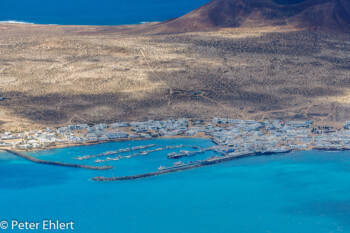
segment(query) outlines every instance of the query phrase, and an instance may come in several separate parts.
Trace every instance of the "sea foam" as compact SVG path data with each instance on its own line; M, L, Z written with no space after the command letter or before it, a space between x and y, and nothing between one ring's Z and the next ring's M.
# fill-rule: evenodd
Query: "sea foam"
M34 23L22 21L10 20L6 20L8 21L0 21L0 23L17 24L34 24Z

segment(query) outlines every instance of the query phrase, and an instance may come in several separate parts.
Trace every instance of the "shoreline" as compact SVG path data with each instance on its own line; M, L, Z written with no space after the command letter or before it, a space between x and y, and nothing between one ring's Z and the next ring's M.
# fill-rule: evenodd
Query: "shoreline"
M209 136L167 136L167 137L147 138L143 138L123 139L113 139L102 141L95 141L80 143L74 143L60 144L53 146L43 147L45 148L27 150L23 149L13 149L5 147L4 148L0 148L0 150L5 149L9 149L14 151L23 152L36 152L48 150L60 149L73 147L88 146L101 144L106 143L118 142L137 141L142 141L158 139L170 139L191 138L196 138L209 139L215 144L216 144L213 140L213 138Z
M53 146L43 147L45 148L27 150L23 149L14 149L7 147L0 148L0 151L8 151L8 150L17 152L21 153L22 152L37 152L49 150L61 149L75 147L85 147L93 145L97 145L106 143L136 141L142 141L162 139L183 139L188 138L193 139L191 138L204 139L210 139L213 144L217 145L219 144L215 141L213 137L206 135L202 136L171 136L152 138L144 138L122 139L113 139L102 141L93 141L81 143L68 143L60 144ZM326 151L333 152L350 151L350 148L329 148L309 147L311 148L301 149L291 149L290 153L291 152L300 151ZM277 154L279 153L271 152L273 154Z
M49 26L78 26L97 27L112 27L125 26L142 25L156 23L160 23L163 21L141 21L137 23L116 24L96 24L98 25L90 24L67 24L47 23L39 23L23 21L21 20L10 19L8 20L0 20L0 24L9 25L17 25L15 24L22 25L30 25Z
M14 134L6 131L1 137L10 142L2 143L2 149L32 162L64 166L71 166L98 170L106 170L99 167L94 167L76 164L67 164L42 160L26 155L25 152L36 151L46 151L71 147L75 147L78 154L84 149L79 147L101 144L101 150L114 145L104 143L121 142L119 146L130 146L134 142L141 141L140 146L148 141L164 140L169 146L176 143L176 139L182 139L185 144L192 140L208 140L208 146L204 149L199 148L201 152L210 150L218 153L219 155L200 160L191 160L185 164L180 161L166 167L160 166L156 171L132 176L110 177L96 177L91 179L97 181L131 180L161 175L210 165L248 156L254 156L287 153L294 151L350 151L350 121L345 122L342 130L328 126L321 127L309 120L301 121L266 120L261 122L254 120L230 119L215 117L211 121L203 120L196 120L183 118L179 119L157 120L150 120L142 122L118 122L110 124L85 124L69 125L57 128L49 128L38 131L32 131ZM180 153L173 152L168 154L168 159L185 157L197 154L198 151L192 153L181 149ZM79 160L88 159L100 156L108 156L117 151L106 151L100 154L75 157ZM119 155L113 158L97 159L96 163L122 159L124 157ZM148 154L148 152L142 151L125 157L129 158L142 154ZM130 148L118 149L116 154L130 150ZM149 153L154 152L150 149Z
M170 167L166 169L162 170L134 175L127 176L113 177L106 177L100 176L91 178L92 181L102 182L106 182L128 180L136 180L151 177L174 173L180 172L213 165L230 161L238 159L242 159L247 157L264 156L283 154L289 154L293 152L310 151L338 152L345 151L350 151L350 148L326 148L313 147L305 149L290 149L286 151L280 152L266 151L268 152L258 151L254 151L242 154L235 155L231 155L227 154L223 157L211 158L201 161L190 164L186 164L178 167ZM21 153L22 151L0 148L0 150L17 156L25 159L31 162L42 164L58 166L71 167L92 170L109 170L113 168L112 166L92 166L80 164L74 164L59 162L55 162L51 161L43 160ZM85 146L94 145L113 142L132 141L143 141L155 139L165 139L194 138L210 139L215 144L216 144L212 137L208 137L202 136L203 137L183 136L167 136L169 137L149 138L141 138L129 140L127 139L117 139L105 141L99 141L87 143L73 145L69 145L61 147L48 148L48 150L58 149L62 148L78 146ZM41 151L46 149L36 150L37 151Z

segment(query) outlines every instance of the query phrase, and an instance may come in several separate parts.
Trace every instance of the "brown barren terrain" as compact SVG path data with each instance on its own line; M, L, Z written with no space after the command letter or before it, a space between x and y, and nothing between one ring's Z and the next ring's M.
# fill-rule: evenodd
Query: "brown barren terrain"
M137 32L182 32L205 31L222 28L243 27L247 27L252 28L266 26L289 26L302 29L314 30L331 32L338 31L350 33L350 1L346 0L213 0L205 5L181 17L156 24L149 25L145 28L138 28Z
M131 34L124 31L141 30L153 25L113 27L0 24L0 94L7 99L0 101L0 118L2 130L20 130L53 125L61 125L73 123L88 123L188 117L199 117L206 119L216 116L249 119L281 118L286 119L311 119L321 122L338 122L350 119L350 36L345 33L335 33L313 32L289 26L268 26L256 28L225 28L202 32L192 32L172 34Z

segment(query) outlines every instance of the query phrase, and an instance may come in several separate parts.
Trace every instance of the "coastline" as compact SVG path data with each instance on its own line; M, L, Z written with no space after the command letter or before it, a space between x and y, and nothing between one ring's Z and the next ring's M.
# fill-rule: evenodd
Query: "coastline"
M185 163L178 161L167 167L160 166L157 171L132 176L120 177L96 177L92 179L98 181L130 180L156 176L210 165L244 157L288 153L294 151L308 151L312 150L329 151L341 151L350 150L350 121L344 123L344 130L330 130L331 126L320 128L310 120L300 121L284 121L278 120L261 122L252 120L213 118L211 122L183 118L178 120L172 119L165 121L150 120L143 122L118 122L110 124L101 123L96 125L81 124L64 126L55 129L49 128L41 130L15 134L8 132L2 134L2 138L11 143L2 143L4 150L33 162L55 165L88 168L84 165L67 164L36 159L20 152L51 150L63 148L87 146L115 142L125 142L140 141L170 139L168 144L171 148L171 139L210 139L213 144L192 153L184 149L179 152L170 152L167 159L187 157L210 150L217 154L202 160L192 160ZM117 155L119 153L130 151L130 147L113 151L106 151L95 155L77 156L78 160L88 159L96 157L116 155L102 160L96 159L96 163L133 157L150 153L155 151L146 150L126 156ZM17 149L8 149L3 146ZM92 169L101 169L97 166ZM142 146L134 148L142 149Z
M112 139L101 141L93 141L81 143L67 143L59 144L54 146L50 146L42 148L26 150L24 149L13 149L14 151L25 152L31 152L49 150L60 149L65 148L76 147L85 146L96 145L106 143L116 142L137 141L143 141L155 139L163 139L192 138L197 138L210 139L215 144L212 137L208 136L209 135L201 136L203 135L195 136L183 136L177 135L179 136L168 136L164 137L148 138L142 138L122 139ZM10 148L2 148L5 149L12 149Z
M53 146L44 147L44 148L25 150L27 149L13 149L14 151L25 152L32 152L50 150L66 148L75 147L82 147L101 144L108 143L117 142L138 141L145 141L155 139L172 139L191 138L195 138L210 139L215 145L219 144L213 140L214 138L208 135L202 136L201 135L197 136L181 136L177 135L179 136L171 136L152 138L144 138L122 139L112 139L101 141L93 141L81 143L66 143L60 144ZM301 149L293 149L290 151L313 151L311 150L320 151L350 151L350 148L327 148L309 147L311 148ZM5 149L10 149L8 148L2 148ZM2 150L1 147L0 150Z
M288 154L293 152L306 151L329 151L334 152L349 151L350 148L328 148L310 147L303 149L290 149L284 152L262 151L253 151L236 155L230 155L227 153L222 157L211 158L191 164L186 164L179 167L172 167L162 170L134 175L115 177L106 177L100 176L91 178L92 181L105 182L127 180L134 180L174 173L180 172L213 165L237 159L242 159L247 157L262 156L266 156L278 154ZM73 147L87 146L100 144L114 142L141 141L156 139L169 139L192 138L203 138L210 139L214 144L218 145L213 138L208 135L194 136L179 136L171 136L152 138L117 139L113 139L104 141L95 141L80 143L60 144L52 147L42 148L39 150L15 150L0 148L0 151L4 151L23 158L31 162L49 165L72 167L93 170L108 170L114 168L110 166L104 166L100 167L56 162L41 160L31 156L23 154L20 152L38 151L49 150Z

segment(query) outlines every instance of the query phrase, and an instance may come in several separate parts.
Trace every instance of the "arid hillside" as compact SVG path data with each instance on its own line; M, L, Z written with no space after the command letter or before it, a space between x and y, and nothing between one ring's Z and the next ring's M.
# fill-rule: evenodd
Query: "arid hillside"
M350 32L350 1L346 0L212 0L207 4L179 18L153 25L141 30L142 31L163 33L166 32L180 32L203 31L214 29L232 27L248 27L277 26L286 25L298 28L321 31L331 31Z
M210 118L215 116L259 119L270 118L301 119L312 119L323 122L336 121L343 121L350 118L350 62L349 58L350 38L349 34L329 34L299 30L292 27L266 27L243 29L224 29L207 32L196 32L162 35L130 35L119 33L112 27L45 26L33 25L8 25L2 24L0 28L0 94L7 99L0 101L1 129L17 129L83 122L108 122L124 120L138 120L167 118L192 117Z

